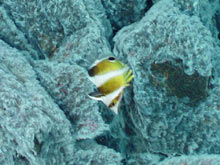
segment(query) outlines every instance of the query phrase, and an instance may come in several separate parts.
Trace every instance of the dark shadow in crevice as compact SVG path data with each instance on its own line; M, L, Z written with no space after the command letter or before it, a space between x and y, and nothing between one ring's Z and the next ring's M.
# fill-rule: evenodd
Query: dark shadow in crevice
M103 145L109 148L113 149L117 152L121 152L120 151L119 145L120 139L115 138L110 134L112 133L108 131L101 135L96 137L95 140L98 144Z
M147 8L146 6L145 13L153 6L153 4L152 0L146 0Z
M216 25L217 29L219 32L220 34L220 10L216 12L215 15Z
M114 19L115 15L111 16L110 12L109 14L108 11L108 6L104 5L106 4L102 2L103 8L104 6L106 16L110 23L112 27L112 36L108 39L112 49L114 48L114 44L113 39L114 37L117 33L119 31L124 27L129 25L142 19L147 11L153 6L153 4L152 0L147 0L145 1L146 7L138 14L140 14L140 18L138 20L134 20L134 17L130 16L131 17L126 17L128 14L131 15L130 10L124 9L120 9L120 11L116 11L120 13L119 16L118 20L116 20ZM125 2L125 9L127 4ZM124 18L125 20L126 18L127 22L125 22ZM118 23L120 22L121 24ZM114 18L111 18L112 17Z

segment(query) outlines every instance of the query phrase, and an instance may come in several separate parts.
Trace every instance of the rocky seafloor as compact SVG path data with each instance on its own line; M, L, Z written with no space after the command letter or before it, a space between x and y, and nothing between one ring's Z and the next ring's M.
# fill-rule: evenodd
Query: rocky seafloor
M48 0L0 0L0 165L7 165L220 165L220 0ZM102 103L89 99L87 94L93 91L95 86L89 81L87 71L94 61L109 56L113 56L132 67L134 78L130 87L126 89L120 107L119 113L117 116Z

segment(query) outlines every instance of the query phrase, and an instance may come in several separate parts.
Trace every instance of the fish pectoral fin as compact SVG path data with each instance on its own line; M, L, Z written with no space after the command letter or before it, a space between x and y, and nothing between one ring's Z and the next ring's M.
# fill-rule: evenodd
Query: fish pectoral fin
M131 76L129 75L132 75L132 70L130 68L129 71L126 72L125 79L127 79Z
M127 83L128 83L132 80L134 76L132 75L127 79Z
M129 87L131 85L127 83L127 84L124 85L124 87Z
M132 74L132 70L130 68L129 71L127 75L129 78Z
M132 70L130 69L127 74L125 78L126 79L126 83L129 84L129 83L133 78L134 77L132 73Z
M97 100L102 100L102 97L105 96L101 93L96 91L97 92L92 92L87 95L92 99Z

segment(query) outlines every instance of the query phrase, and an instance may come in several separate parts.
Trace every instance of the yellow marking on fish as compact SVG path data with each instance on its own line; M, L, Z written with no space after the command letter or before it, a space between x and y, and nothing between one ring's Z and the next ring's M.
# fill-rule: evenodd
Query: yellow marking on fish
M132 70L129 70L129 71L121 75L117 76L114 77L110 79L98 88L99 91L105 95L106 95L116 90L122 86L129 86L129 82L133 79Z
M111 93L116 90L122 86L126 84L126 82L123 75L118 75L120 76L116 76L110 79L98 88L99 91L105 95L109 94L110 93Z
M126 67L126 65L117 60L116 60L113 62L112 62L107 59L105 60L104 60L100 62L95 66L92 69L91 67L92 75L102 75L109 72L114 71L116 71L122 69L124 67Z

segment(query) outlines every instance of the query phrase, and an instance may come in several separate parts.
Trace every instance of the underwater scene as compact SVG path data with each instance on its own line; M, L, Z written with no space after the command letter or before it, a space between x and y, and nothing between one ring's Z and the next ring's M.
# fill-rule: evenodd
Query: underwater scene
M0 0L0 165L220 165L220 0Z

